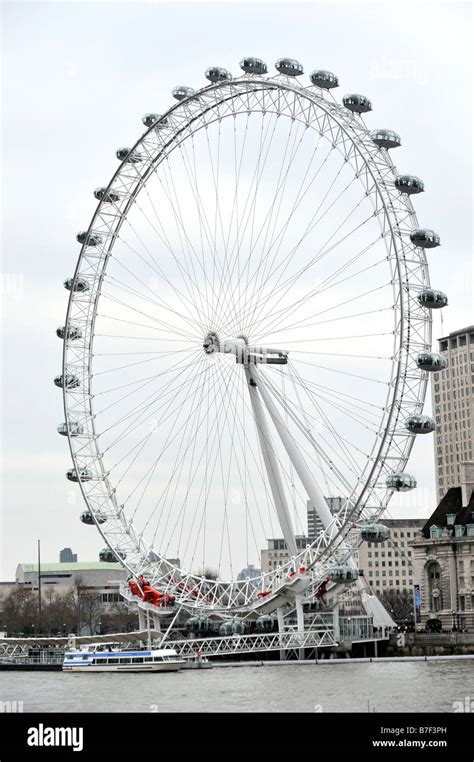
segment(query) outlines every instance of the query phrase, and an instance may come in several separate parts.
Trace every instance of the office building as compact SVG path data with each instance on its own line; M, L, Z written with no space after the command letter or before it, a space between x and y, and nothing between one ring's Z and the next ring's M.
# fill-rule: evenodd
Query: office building
M76 563L78 559L77 558L77 554L73 554L71 548L68 547L61 550L59 555L59 559L60 563Z
M323 530L323 526L318 514L310 501L307 501L307 532L309 538L315 538ZM338 513L342 508L345 502L345 498L337 496L338 497L325 497L325 499L328 504L331 514Z
M414 582L413 553L410 543L414 540L421 529L426 524L426 519L386 519L382 518L379 522L390 529L390 536L384 543L362 542L358 552L358 566L375 594L380 595L388 590L407 591L412 592Z
M432 407L437 426L434 442L437 497L438 504L451 487L461 486L460 473L460 463L473 459L474 425L474 325L439 339L439 353L447 359L448 365L446 369L433 374L432 383Z
M280 538L267 539L268 544L266 549L261 550L261 569L264 574L275 570L290 560L290 554L285 540ZM295 538L298 551L303 551L310 542L306 536L298 534Z
M251 582L257 578L261 575L261 569L256 568L254 565L250 564L241 570L237 576L237 580L242 581L249 579Z

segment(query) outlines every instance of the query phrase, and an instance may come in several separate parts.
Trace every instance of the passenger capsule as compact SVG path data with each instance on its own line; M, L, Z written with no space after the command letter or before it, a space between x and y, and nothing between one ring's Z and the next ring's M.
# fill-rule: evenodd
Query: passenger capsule
M120 201L120 195L111 190L108 190L104 187L97 187L94 191L94 195L96 199L100 201L112 203Z
M80 386L80 382L78 378L74 375L70 374L66 374L65 376L59 375L54 378L54 383L57 387L69 389L76 388Z
M413 244L418 247L423 248L432 248L436 247L440 245L440 238L437 233L430 229L415 229L410 235L410 239Z
M56 334L60 339L64 339L73 340L80 339L82 336L82 332L80 328L75 326L69 325L68 327L64 326L61 326L56 329Z
M142 117L142 121L145 126L149 128L155 125L155 129L159 129L166 126L168 123L168 119L160 114L154 113L147 113Z
M193 616L188 619L186 623L186 627L187 631L197 634L207 634L211 630L212 624L212 620L207 617Z
M366 542L380 543L386 541L390 536L390 532L389 528L381 524L368 524L360 528L360 535L362 539Z
M262 615L257 618L256 623L256 629L260 632L269 632L275 630L277 626L277 620L275 616L269 615Z
M417 487L417 481L415 477L409 474L405 473L392 473L387 476L386 481L386 485L388 489L393 489L398 492L404 492L409 491Z
M175 99L179 101L190 98L195 94L195 90L191 87L182 85L176 87L172 90L172 94Z
M69 278L64 281L64 286L67 290L77 292L84 292L88 291L90 287L88 281L84 279L79 277L74 283L74 278Z
M240 62L240 66L242 70L246 73L251 74L261 75L266 74L268 70L265 62L260 59L252 57L245 57Z
M95 246L99 245L102 241L101 236L95 233L91 233L88 235L86 231L81 231L76 235L76 239L80 244L84 244L88 246Z
M447 358L440 354L429 352L422 352L417 357L417 364L420 369L430 372L437 372L445 369L448 365Z
M213 83L224 81L228 81L232 79L231 73L224 68L220 67L210 67L206 70L205 75L208 80Z
M116 150L116 157L122 162L135 164L140 162L143 160L143 156L140 154L131 150L130 148L123 147Z
M332 567L327 571L327 575L329 579L336 583L343 582L349 582L353 581L357 579L359 575L358 570L348 565L342 565L340 566Z
M448 305L448 297L444 292L430 288L426 288L417 295L417 299L420 305L428 309L439 309Z
M416 415L412 415L405 420L405 427L410 433L417 434L426 434L435 431L436 427L436 423L434 419L428 416Z
M89 469L85 468L84 469L80 469L78 474L75 468L69 469L66 473L66 478L71 481L74 482L84 481L88 481L92 479L92 473Z
M69 436L78 436L84 434L84 428L80 423L71 421L69 424ZM68 428L66 423L62 423L58 425L57 430L59 434L66 436L68 435Z
M424 191L424 183L421 179L416 176L412 175L400 175L395 178L394 184L397 189L402 193L409 195L419 194Z
M117 559L115 553L109 548L105 548L100 551L99 556L99 560L102 562L109 563L113 563L117 561Z
M317 86L324 89L328 90L339 86L339 81L337 76L330 71L322 70L315 70L310 75L310 79L313 85Z
M92 525L97 522L99 524L104 524L107 520L107 516L103 512L97 511L95 514L95 522L94 517L90 511L85 511L80 514L80 518L81 522L87 525Z
M229 619L222 622L219 628L219 634L222 636L228 636L236 634L244 634L246 628L243 621L237 618L232 618L234 619Z
M343 105L349 110L356 113L364 113L368 112L372 110L372 104L370 100L365 96L360 94L348 94L343 97Z
M378 128L370 132L370 136L373 142L379 147L388 149L402 146L401 145L401 139L399 135L392 130L387 129L383 128Z
M304 72L303 65L298 61L294 59L288 58L279 58L275 63L275 67L279 73L287 76L294 77L302 75Z

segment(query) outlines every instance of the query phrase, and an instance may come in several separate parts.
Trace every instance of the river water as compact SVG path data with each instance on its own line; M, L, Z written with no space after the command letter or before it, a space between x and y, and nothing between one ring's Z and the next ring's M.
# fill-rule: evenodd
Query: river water
M0 672L0 700L22 701L24 712L181 712L294 712L453 712L453 701L474 706L474 660L446 661L348 663L307 665L257 666L203 670L185 670L178 673L134 674L82 674L54 672Z

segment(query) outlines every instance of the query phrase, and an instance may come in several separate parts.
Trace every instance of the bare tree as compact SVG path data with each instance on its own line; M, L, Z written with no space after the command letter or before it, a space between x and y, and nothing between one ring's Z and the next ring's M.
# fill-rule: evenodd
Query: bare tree
M18 588L10 592L4 599L3 612L3 625L10 636L17 635L22 633L26 635L33 635L38 622L38 600L36 595L29 589L19 585Z
M88 634L94 634L99 626L103 609L99 594L92 589L84 587L82 581L82 577L76 577L74 585L69 592L67 596L67 603L73 624L73 632L80 633L87 629Z
M412 621L414 616L413 607L413 602L412 597L408 591L391 588L383 592L380 598L381 601L385 607L391 614L393 619L398 623L402 623L408 621Z
M219 579L219 574L218 570L216 570L210 567L205 567L195 572L196 576L202 577L208 580L214 581Z

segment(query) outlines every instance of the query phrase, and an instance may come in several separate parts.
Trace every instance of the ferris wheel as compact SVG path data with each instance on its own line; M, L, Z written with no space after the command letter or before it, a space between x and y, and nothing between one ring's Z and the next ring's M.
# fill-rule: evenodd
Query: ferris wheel
M62 373L54 381L63 391L65 420L57 429L68 437L73 463L66 478L79 484L87 506L80 520L97 528L106 542L102 560L120 560L136 581L144 576L154 590L192 611L248 614L275 610L284 600L326 580L358 584L368 611L374 611L374 598L352 558L361 539L384 540L387 531L378 523L394 491L416 488L416 479L404 470L416 435L433 432L436 423L422 413L429 371L441 370L443 357L431 353L431 311L448 303L444 293L430 289L426 251L440 243L437 233L419 226L410 197L424 190L422 179L397 172L389 152L402 144L394 130L366 128L362 115L372 110L370 99L360 94L344 95L341 106L332 96L339 79L329 71L317 70L304 82L302 64L292 59L278 59L274 76L259 58L244 58L238 78L219 66L206 70L207 85L198 90L181 85L172 90L176 102L165 114L149 113L142 118L145 130L133 146L117 149L119 165L108 185L93 191L98 204L87 229L76 236L81 247L74 275L63 283L70 293L65 324L57 332L64 344ZM260 552L277 537L288 550L272 567L249 578L240 570L260 565ZM312 537L307 532L308 509L317 517Z

